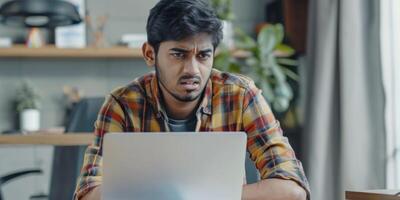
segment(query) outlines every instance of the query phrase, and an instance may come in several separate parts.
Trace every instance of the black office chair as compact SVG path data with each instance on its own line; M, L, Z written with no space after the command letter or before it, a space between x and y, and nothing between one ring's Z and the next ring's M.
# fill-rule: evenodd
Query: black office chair
M86 146L68 146L66 147L55 147L54 152L50 191L49 200L72 200L73 194L80 171ZM97 117L99 111L104 101L104 98L99 98L85 98L76 103L72 109L70 117L67 121L66 132L65 134L69 134L77 132L87 132L92 133L94 130L94 123Z
M41 174L43 173L42 170L38 169L31 169L29 170L25 170L12 173L5 175L1 177L0 178L0 200L4 200L1 190L2 185L3 185L8 182L15 179L20 177L22 176L34 174Z

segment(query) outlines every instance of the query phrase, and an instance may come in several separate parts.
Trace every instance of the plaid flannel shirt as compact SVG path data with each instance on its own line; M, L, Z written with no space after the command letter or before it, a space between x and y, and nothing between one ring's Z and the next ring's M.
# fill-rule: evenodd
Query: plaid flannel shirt
M247 150L260 173L262 179L275 178L293 180L305 189L309 195L309 186L300 161L296 159L295 154L288 141L283 135L279 123L275 118L259 89L255 86L253 81L243 76L226 73L213 69L209 80L205 88L205 92L196 113L197 119L196 132L223 131L243 131L247 133ZM152 72L134 80L127 86L114 90L102 106L95 124L95 140L86 150L84 162L73 198L78 199L88 192L94 187L100 185L102 181L102 143L104 134L111 132L160 132L169 131L166 113L159 101L159 91L156 74Z

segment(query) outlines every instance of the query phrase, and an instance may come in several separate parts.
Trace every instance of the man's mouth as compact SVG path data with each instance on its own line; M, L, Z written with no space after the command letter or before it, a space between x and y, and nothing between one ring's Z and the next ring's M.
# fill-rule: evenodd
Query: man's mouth
M188 90L194 90L198 89L199 85L200 85L200 81L197 79L184 79L179 82L179 83L182 88L183 86L183 89Z

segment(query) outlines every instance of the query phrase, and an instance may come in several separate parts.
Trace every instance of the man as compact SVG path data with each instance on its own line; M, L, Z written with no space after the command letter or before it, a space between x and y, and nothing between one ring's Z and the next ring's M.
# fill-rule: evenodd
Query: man
M104 104L95 123L95 141L86 151L85 160L75 194L75 199L100 199L102 168L102 142L104 134L111 132L149 132L172 131L245 131L248 136L247 148L261 175L262 180L256 184L244 184L242 199L288 199L305 200L309 194L309 187L300 162L296 159L295 155L286 138L282 136L282 130L260 92L251 80L242 76L225 73L212 69L215 50L221 39L221 23L209 5L202 1L188 0L162 0L151 10L147 23L147 31L148 41L142 47L144 58L148 66L155 67L155 71L136 79L128 85L113 91Z

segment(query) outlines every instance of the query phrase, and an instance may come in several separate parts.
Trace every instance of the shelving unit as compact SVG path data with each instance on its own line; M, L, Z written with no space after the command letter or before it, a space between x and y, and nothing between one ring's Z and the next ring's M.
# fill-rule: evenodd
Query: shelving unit
M93 133L71 133L65 134L53 133L55 134L47 133L33 133L25 135L21 134L0 135L0 145L46 145L65 146L69 146L86 145L90 144L93 140Z
M23 45L16 45L9 48L0 48L0 59L17 59L21 58L42 59L86 59L138 59L142 58L142 54L141 49L137 48L136 49L124 47L94 48L72 49L65 49L57 48L54 46L48 46L40 48L28 48ZM66 146L87 145L91 143L93 139L93 133L71 133L65 134L57 133L39 132L25 135L21 133L17 133L4 135L0 135L0 145L45 145Z
M141 48L136 48L118 47L120 46L105 48L86 48L80 49L64 48L57 48L54 46L49 46L38 48L28 48L22 45L16 45L10 48L0 48L0 58L42 58L80 58L84 59L88 58L107 59L137 59L143 57ZM232 50L231 52L233 57L240 58L244 58L248 57L249 52L247 52L240 50ZM218 48L216 52L218 55Z
M103 48L93 48L73 49L71 48L67 49L57 48L54 46L49 46L38 48L28 48L22 45L17 45L10 48L0 48L0 58L96 58L100 59L104 58L117 59L127 59L142 58L142 52L140 48L115 47Z

